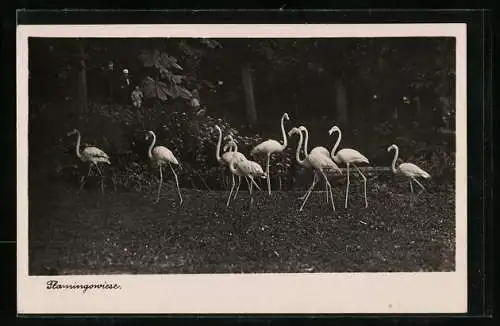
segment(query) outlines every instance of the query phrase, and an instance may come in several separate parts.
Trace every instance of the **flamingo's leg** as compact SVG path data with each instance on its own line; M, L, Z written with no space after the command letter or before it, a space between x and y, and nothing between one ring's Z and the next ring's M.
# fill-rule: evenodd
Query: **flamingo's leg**
M180 200L180 205L182 205L183 201L179 186L178 179L178 177L173 168L170 162L169 161L169 165L173 174L175 178L177 188Z
M367 196L367 188L366 190L367 179L356 165L353 164L353 165L356 169L360 175L363 180L364 184L364 191L365 203L365 207L368 207ZM411 184L411 179L410 181L410 186Z
M313 182L311 186L310 187L307 192L304 200L299 210L300 211L302 211L304 206L316 184L317 180L316 174L315 172Z

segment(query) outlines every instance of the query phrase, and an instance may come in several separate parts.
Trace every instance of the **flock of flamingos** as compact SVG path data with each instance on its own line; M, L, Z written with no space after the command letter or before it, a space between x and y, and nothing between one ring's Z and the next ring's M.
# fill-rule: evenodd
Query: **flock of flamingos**
M357 166L359 164L369 164L369 160L362 154L356 150L348 148L337 150L341 140L341 130L335 125L327 132L331 135L336 132L339 134L336 143L331 151L321 146L316 147L308 152L308 130L303 126L291 128L288 133L288 137L298 133L299 139L296 151L296 162L304 167L313 169L314 177L311 185L305 194L298 199L303 200L300 210L301 211L318 181L323 178L326 186L327 202L330 201L334 212L335 207L330 183L325 172L329 170L337 171L342 174L337 164L345 164L347 169L347 182L345 200L345 208L347 208L350 180L349 168L351 164L356 169L364 183L364 189L365 207L369 206L366 195L366 178ZM260 188L253 178L262 178L267 179L268 192L271 196L271 187L269 173L270 155L283 151L288 146L287 134L284 127L284 120L290 120L289 115L285 112L281 118L281 129L283 137L283 143L270 139L259 144L251 150L250 155L267 154L266 171L256 162L247 158L243 153L239 152L236 140L230 135L223 138L228 141L223 148L223 154L221 155L222 132L219 126L215 126L219 134L216 150L216 157L219 163L228 167L232 175L232 186L226 203L228 207L231 199L236 198L243 176L248 184L251 205L253 201L252 190L254 184L259 191ZM159 167L160 179L156 199L158 203L163 179L162 167L168 164L174 176L181 205L183 201L178 182L178 177L172 165L181 166L171 150L163 146L155 146L156 136L153 131L147 131L146 139L152 138L148 151L148 157ZM98 165L100 163L111 164L109 156L103 151L96 147L87 147L80 151L81 136L79 130L75 129L67 134L69 135L77 134L76 155L80 160L89 164L88 177L94 166L102 178L103 175ZM395 154L391 165L393 173L402 175L408 178L412 195L413 193L413 180L425 191L425 187L416 178L421 177L426 179L431 177L428 173L412 163L403 163L396 167L396 163L399 153L398 145L393 144L387 148L387 152L394 150ZM85 176L81 176L80 189L82 189L85 182ZM301 160L301 150L304 142L303 151L304 155ZM239 178L236 186L235 176ZM101 178L101 189L103 192L103 184ZM236 189L233 196L235 185Z

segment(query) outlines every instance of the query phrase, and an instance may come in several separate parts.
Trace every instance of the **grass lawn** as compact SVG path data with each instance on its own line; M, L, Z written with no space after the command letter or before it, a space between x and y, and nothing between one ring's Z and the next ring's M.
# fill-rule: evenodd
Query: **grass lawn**
M108 191L102 196L97 189L86 190L79 194L69 185L45 185L37 183L30 187L29 220L29 270L31 275L86 274L211 273L318 272L394 272L451 271L455 269L455 233L454 194L451 187L430 188L421 194L411 207L409 186L406 180L393 179L385 184L368 182L368 208L364 208L361 185L357 182L351 183L349 207L344 209L345 184L334 185L334 197L337 210L333 211L324 193L313 193L302 212L297 211L302 201L297 199L306 189L299 192L274 192L271 197L264 191L256 193L253 209L248 208L248 191L241 190L236 200L226 207L227 192L182 189L184 202L179 208L176 190L171 185L165 186L159 204L153 204L154 188L151 195ZM261 188L266 189L264 179Z

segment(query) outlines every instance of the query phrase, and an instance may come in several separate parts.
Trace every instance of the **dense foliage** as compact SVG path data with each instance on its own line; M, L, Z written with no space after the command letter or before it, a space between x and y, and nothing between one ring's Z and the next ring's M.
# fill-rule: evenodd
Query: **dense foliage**
M298 124L307 126L311 134L309 149L319 145L331 148L336 140L326 134L329 127L342 121L343 137L341 147L354 147L370 158L371 166L388 166L393 158L385 152L388 145L395 142L400 146L402 158L422 165L431 175L448 179L454 176L454 135L436 132L441 128L453 129L454 99L454 42L447 39L404 39L384 40L366 39L324 40L226 40L192 39L109 40L38 39L30 41L30 155L50 155L50 160L30 161L32 177L49 174L61 181L67 177L74 182L87 168L79 163L74 154L75 139L65 137L67 132L76 127L81 130L83 143L98 146L110 155L113 163L107 171L115 187L136 190L142 192L151 190L159 174L146 157L149 144L145 139L146 130L153 130L157 136L157 144L170 148L181 163L179 174L181 186L202 189L219 189L227 186L227 170L216 161L215 154L218 135L213 126L220 125L225 135L232 134L238 142L239 150L248 156L252 147L268 138L280 140L279 117L286 111L292 118L286 129ZM131 71L135 84L141 86L145 99L142 109L103 101L98 72L110 58ZM296 138L291 138L286 152L272 156L271 165L273 188L289 189L293 187L300 172L295 161ZM256 103L259 119L258 124L250 125L245 122L245 105L241 73L241 66L251 67ZM87 63L84 68L89 101L87 110L76 109L82 78L82 59ZM265 157L255 157L257 161L265 167ZM340 104L337 98L341 92L346 100ZM338 106L345 106L346 112L342 113Z

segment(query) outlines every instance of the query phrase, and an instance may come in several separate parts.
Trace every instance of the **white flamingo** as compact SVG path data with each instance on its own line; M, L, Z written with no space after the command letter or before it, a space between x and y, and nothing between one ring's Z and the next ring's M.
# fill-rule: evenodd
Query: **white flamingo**
M224 137L224 141L226 141L226 143L223 148L222 150L224 154L223 155L227 153L228 155L232 155L232 153L230 153L232 150L232 145L230 144L234 143L236 147L236 152L238 151L237 148L237 140L233 138L234 137L230 134ZM226 166L227 166L229 170L229 162ZM243 155L242 153L238 152L239 154ZM230 173L231 175L233 174L231 173ZM228 162L230 161L229 159ZM229 190L229 185L228 188Z
M222 132L221 128L216 124L215 127L219 133L219 137L216 149L216 158L219 163L225 166L229 166L229 164L234 157L237 161L238 160L246 159L245 155L237 151L237 146L236 142L230 134L223 138L229 142L223 147L224 154L220 155L220 148L222 141ZM238 176L238 184L237 189L235 193L234 198L236 198L241 182L241 176ZM235 185L234 175L232 172L232 185ZM230 149L234 145L234 151ZM228 150L230 151L225 151Z
M168 164L175 178L177 188L180 200L180 205L182 205L183 201L178 182L178 178L172 166L172 164L181 166L178 161L173 154L169 149L163 146L158 146L154 147L156 140L156 134L152 131L148 131L145 139L153 138L148 150L148 155L149 159L153 161L159 168L160 176L160 180L158 188L157 197L156 202L159 202L159 197L161 188L163 181L162 169L163 165Z
M305 133L304 148L304 152L307 153L308 151L308 144L309 134L307 129L305 126L301 125L298 129L303 132ZM318 146L313 148L313 151L317 151L319 153L329 156L330 154L327 148L326 148L322 146ZM328 201L328 190L326 187L326 182L325 184L327 199L327 203ZM303 196L299 197L299 199L304 199L306 195L305 193Z
M338 167L329 156L330 155L325 155L324 151L319 148L315 148L308 154L305 150L306 159L309 163L315 170L313 181L310 187L306 193L304 200L299 210L302 211L305 204L316 184L317 183L318 173L322 175L325 181L327 190L327 196L329 193L332 204L332 207L335 212L335 208L331 186L326 175L324 171L326 169L333 169L338 171L341 173L340 169ZM299 136L301 136L300 127L299 128L295 128L290 131L290 134L299 133ZM296 152L298 153L302 144L302 139L299 139L299 150Z
M339 164L342 163L346 164L347 170L347 182L345 204L345 208L347 208L348 197L350 181L350 176L349 167L351 163L355 168L361 177L364 183L364 187L365 207L368 207L366 188L367 179L366 178L359 169L356 164L365 163L369 164L369 161L366 157L356 150L348 148L341 149L335 154L341 140L341 129L337 126L333 126L329 131L329 135L332 135L333 132L337 131L339 135L337 140L331 152L331 156L334 161Z
M401 163L396 169L395 165L399 154L399 149L397 145L393 144L387 148L387 151L395 150L395 154L392 163L392 170L394 174L399 174L409 178L410 188L413 195L413 189L412 180L416 182L424 191L425 187L415 178L420 177L427 179L431 177L430 174L425 171L416 165L412 163Z
M257 177L266 178L267 176L260 165L256 162L247 159L239 160L234 156L229 165L230 171L235 175L239 177L243 176L247 182L249 191L250 199L250 207L253 201L252 192L253 184L260 190L260 188L253 178ZM235 185L233 178L233 182L230 193L228 198L227 205L229 205L230 198ZM236 146L232 146L232 151L235 153ZM230 145L235 145L234 143Z
M282 152L287 146L287 136L284 127L284 120L291 120L286 112L281 118L281 127L283 139L283 144L282 144L275 140L269 139L261 143L256 146L251 150L250 155L253 156L259 153L264 153L267 155L266 174L267 178L268 190L269 195L271 195L271 191L270 176L269 171L270 157L273 153Z
M98 166L98 163L104 163L110 165L110 158L105 152L100 149L96 147L86 147L80 152L81 136L79 130L74 129L68 133L67 136L70 136L77 133L76 156L83 162L89 162L89 168L87 178L90 174L93 166L96 167L101 177L101 192L104 193L103 177L102 173ZM83 174L80 180L80 191L83 187L85 182L85 177Z
M230 152L226 152L226 147L225 145L223 151L226 153L220 154L222 139L222 132L221 128L217 125L214 126L217 130L219 134L219 136L216 148L216 158L219 163L224 166L229 166L229 164L234 153ZM233 140L233 136L229 135L224 138L229 140L229 141ZM238 153L234 155L236 155L241 158L242 155L245 158L244 154ZM234 180L234 175L233 178Z
M241 160L245 160L247 159L243 153L239 152L238 153L238 148L236 140L233 139L231 135L225 137L230 140L226 143L223 149L224 152L228 151L228 152L224 154L229 154L228 157L229 163L232 158L233 158L239 161ZM236 190L234 194L233 199L236 199L241 183L241 176L238 175L238 182ZM230 173L232 174L232 184L236 183L235 182L234 177L234 173Z

